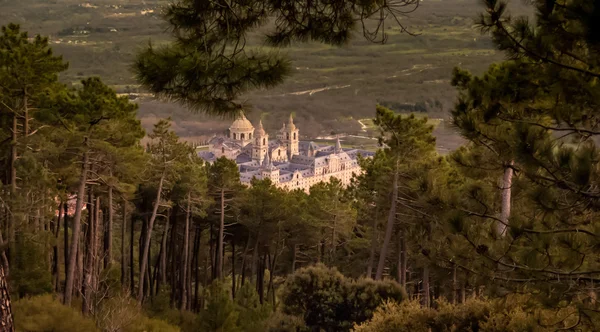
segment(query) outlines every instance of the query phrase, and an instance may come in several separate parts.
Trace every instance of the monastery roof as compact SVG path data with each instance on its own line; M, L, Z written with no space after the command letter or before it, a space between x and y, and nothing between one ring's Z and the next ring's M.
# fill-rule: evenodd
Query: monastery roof
M230 127L230 130L235 131L247 131L254 130L254 128L252 124L245 116L242 112L238 118L234 121Z
M216 157L212 152L208 151L199 151L198 154L199 157L208 162L212 162L217 159L216 158Z

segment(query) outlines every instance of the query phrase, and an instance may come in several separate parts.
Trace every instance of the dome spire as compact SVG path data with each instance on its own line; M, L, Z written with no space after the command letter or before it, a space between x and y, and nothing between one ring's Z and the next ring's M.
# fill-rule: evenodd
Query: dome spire
M336 140L335 149L334 147L334 152L337 153L342 152L342 149L341 144L339 139L339 135Z
M262 168L265 169L269 169L269 165L271 164L269 156L269 153L267 152L262 162Z
M290 114L288 124L289 131L290 130L295 130L295 125L293 121L293 117L291 112Z
M258 130L258 134L261 136L264 136L266 133L263 126L262 121L263 120L259 120Z

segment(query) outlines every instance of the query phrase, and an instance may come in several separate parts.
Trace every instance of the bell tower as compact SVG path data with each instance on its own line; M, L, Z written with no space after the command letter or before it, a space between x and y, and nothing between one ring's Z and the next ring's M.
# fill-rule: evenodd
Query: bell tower
M268 152L269 141L268 140L268 135L265 131L262 124L262 119L259 123L258 129L256 131L255 136L252 153L252 159L257 161L260 165L263 161Z
M289 120L286 128L285 129L285 141L287 145L288 157L291 161L292 156L299 154L299 131L294 124L292 114L290 114Z

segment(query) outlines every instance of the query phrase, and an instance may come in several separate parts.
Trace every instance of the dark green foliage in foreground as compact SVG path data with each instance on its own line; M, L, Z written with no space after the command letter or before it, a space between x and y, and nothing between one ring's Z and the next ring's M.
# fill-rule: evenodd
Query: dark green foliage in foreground
M298 270L287 278L282 295L283 313L304 317L305 324L312 330L317 331L321 329L327 331L349 331L355 323L361 323L371 318L375 309L386 301L400 302L406 299L406 295L403 289L396 283L392 281L383 281L379 282L368 279L363 279L355 281L345 277L335 269L328 268L322 264Z

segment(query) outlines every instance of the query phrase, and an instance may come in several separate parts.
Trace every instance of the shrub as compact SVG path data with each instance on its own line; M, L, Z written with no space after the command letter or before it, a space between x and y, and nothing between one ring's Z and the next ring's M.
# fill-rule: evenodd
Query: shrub
M355 323L360 323L371 318L374 310L386 300L401 301L406 297L404 290L396 282L386 281L361 280L355 281L345 277L335 269L326 268L323 264L299 270L287 278L282 294L283 313L303 317L305 323L308 328L315 330L322 329L326 331L349 331Z
M284 314L278 311L270 316L265 322L265 326L264 331L271 332L293 332L306 331L306 326L302 318L294 316Z
M60 301L51 295L47 294L46 295L24 298L13 302L13 310L15 323L17 331L37 332L48 331L75 332L94 332L98 331L93 320L85 317L77 309L62 305Z
M126 294L121 293L107 300L103 301L95 314L96 320L96 324L105 332L157 332L161 331L168 332L177 332L181 331L178 327L174 326L163 320L149 317L141 310L136 301Z
M517 296L509 296L501 300L487 301L472 299L463 304L453 305L442 300L435 303L436 309L422 308L417 301L398 303L389 302L377 309L371 320L355 327L355 332L426 332L430 331L449 332L520 332L524 331L533 332L548 332L574 325L577 321L576 315L572 314L577 310L572 307L567 307L560 310L548 310L534 306L530 307L525 298ZM561 324L552 326L557 322Z
M237 325L239 313L225 286L218 282L215 282L210 286L207 301L208 303L206 308L199 314L199 321L200 331L205 332L235 332L242 331Z

